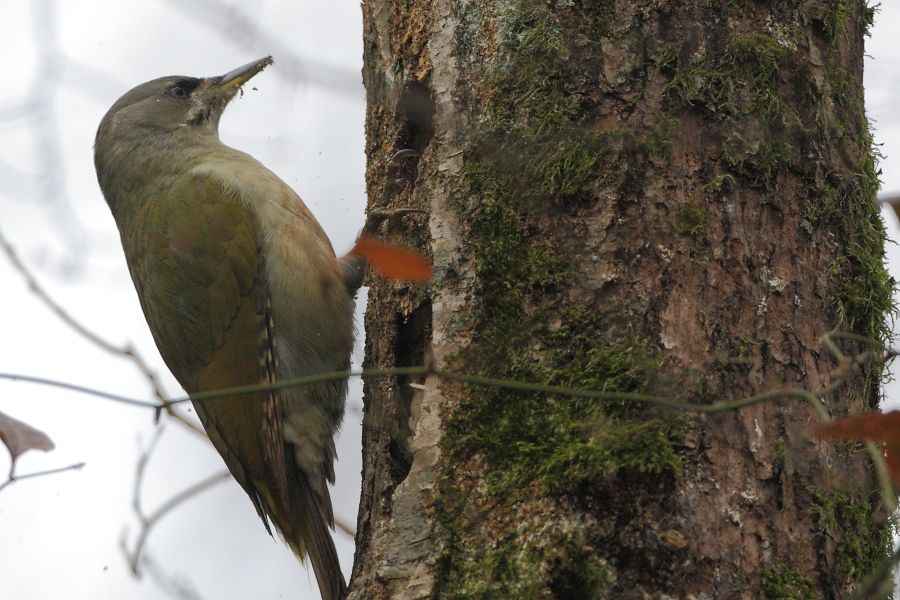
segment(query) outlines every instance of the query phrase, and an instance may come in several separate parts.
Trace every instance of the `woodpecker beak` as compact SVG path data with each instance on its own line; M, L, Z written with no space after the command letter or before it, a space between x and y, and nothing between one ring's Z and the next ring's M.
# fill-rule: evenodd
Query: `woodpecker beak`
M222 76L205 79L196 93L191 96L194 100L193 106L187 115L186 123L195 125L206 122L212 123L214 128L218 128L219 118L227 105L246 82L274 62L270 55L233 70Z
M216 79L214 86L218 93L231 96L236 93L239 88L257 74L273 63L272 57L268 56L237 68Z

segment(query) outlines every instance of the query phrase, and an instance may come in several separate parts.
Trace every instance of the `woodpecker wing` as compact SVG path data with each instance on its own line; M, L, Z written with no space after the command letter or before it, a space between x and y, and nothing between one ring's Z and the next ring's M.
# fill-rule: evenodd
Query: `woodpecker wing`
M188 175L176 179L162 196L148 200L147 210L141 211L135 250L129 261L144 312L162 356L183 387L190 393L267 382L271 370L265 348L265 283L262 278L253 215L220 184L210 178ZM284 451L277 405L277 394L257 393L213 399L195 405L211 440L240 484L247 491L261 516L265 515L260 499L259 481L267 481L282 494L285 482Z
M132 275L148 322L163 359L189 394L278 380L278 355L275 348L270 290L266 278L258 217L237 194L215 177L192 172L175 179L161 197L147 199L147 208L136 213L134 238L123 241ZM293 448L285 439L282 395L273 390L193 402L209 437L237 481L247 493L267 528L269 518L301 558L310 553L324 598L338 598L345 587L330 534L330 501L317 490L321 485L311 486L295 459Z

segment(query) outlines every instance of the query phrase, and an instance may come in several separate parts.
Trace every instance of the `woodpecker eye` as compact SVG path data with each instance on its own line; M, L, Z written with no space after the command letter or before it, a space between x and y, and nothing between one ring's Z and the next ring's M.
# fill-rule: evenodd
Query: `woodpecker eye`
M179 86L174 86L168 89L168 94L172 97L178 99L183 99L187 97L188 93L183 87Z

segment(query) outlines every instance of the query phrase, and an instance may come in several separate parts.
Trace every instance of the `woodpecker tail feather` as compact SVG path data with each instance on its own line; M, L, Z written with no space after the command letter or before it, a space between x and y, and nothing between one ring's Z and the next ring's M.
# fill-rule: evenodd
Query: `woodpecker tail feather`
M305 534L304 542L313 567L323 600L341 600L347 595L347 587L340 566L330 527L331 523L316 494L309 485L305 483L300 488L298 496L303 496L300 500L304 506L302 512L310 514L308 522L309 527L302 529ZM293 549L295 544L291 543Z
M293 481L289 487L289 509L283 509L284 504L267 497L267 512L275 527L300 560L304 562L307 556L312 564L319 588L322 600L341 600L347 595L347 586L343 576L331 532L332 520L329 515L330 511L322 504L328 500L320 499L298 468L294 475L302 481Z
M317 526L313 527L311 539L308 543L310 549L309 554L321 593L323 600L341 600L347 596L347 586L342 574L335 547L332 539L330 530L326 527L323 521L317 521Z

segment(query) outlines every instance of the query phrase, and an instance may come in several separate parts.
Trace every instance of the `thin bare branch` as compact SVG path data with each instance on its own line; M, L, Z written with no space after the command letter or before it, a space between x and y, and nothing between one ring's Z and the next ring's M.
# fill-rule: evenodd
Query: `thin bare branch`
M86 462L79 462L67 466L23 474L16 474L14 464L11 468L6 481L0 483L0 493L6 488L19 481L27 479L52 475L67 471L79 470L85 466Z
M337 530L342 532L347 535L352 539L355 538L356 532L355 528L336 515L333 520Z
M112 393L76 384L45 378L21 374L7 373L0 373L0 379L30 383L64 389L97 397L129 405L147 408L157 409L161 408L161 404L157 402L148 400L133 398Z
M138 515L143 523L133 550L129 551L123 539L122 548L131 569L136 576L140 577L139 563L141 554L153 527L167 514L182 504L216 485L229 479L231 474L227 471L221 471L199 481L171 497L158 508L150 516Z
M141 502L143 484L148 463L160 440L165 428L161 425L156 428L152 437L146 447L142 449L135 467L135 476L132 497L132 508L134 512L140 519L142 526L146 524Z
M128 548L128 530L123 531L120 541L120 547L133 574L137 577L141 576L140 566L142 553L152 529L167 514L182 504L217 484L228 479L231 475L227 470L212 475L190 486L168 499L149 515L145 513L141 502L143 485L147 466L160 439L163 432L163 427L159 426L148 444L142 451L135 468L135 476L132 500L132 508L141 525L133 550Z
M798 399L810 402L822 422L829 422L831 418L821 399L842 387L851 373L872 361L884 361L897 353L891 349L885 353L863 352L851 357L844 354L833 340L839 337L834 331L822 336L821 344L838 359L838 366L833 370L830 384L813 392L802 388L788 387L771 390L740 399L704 404L681 402L655 395L630 392L615 392L572 388L445 371L429 366L339 371L270 383L239 386L194 394L192 400L209 400L264 391L291 388L353 377L373 378L406 375L433 375L441 379L469 385L492 387L578 398L633 401L679 411L712 414L736 410L772 400ZM159 410L191 399L187 397L164 400L160 403L130 398L58 381L12 374L0 373L0 379L20 380L66 388L129 404L152 408ZM867 445L868 452L876 465L885 505L890 510L897 508L897 497L887 473L883 458L875 445Z
M0 373L0 379L16 380L64 388L132 405L159 409L191 400L202 401L267 391L300 387L352 377L372 378L417 375L433 375L441 379L471 385L492 387L586 399L633 401L685 412L716 413L734 410L772 400L792 398L809 401L814 405L820 417L827 418L827 412L817 399L834 391L844 384L848 372L870 361L884 359L869 352L863 352L853 357L842 360L834 372L830 385L815 391L793 387L779 388L736 400L722 401L709 404L696 404L671 400L662 396L631 392L606 391L575 388L453 372L421 366L336 371L270 383L251 384L201 392L188 396L165 399L160 403L123 396L74 384L49 379L10 373Z
M184 581L182 577L168 575L157 562L153 559L149 553L145 550L141 556L141 565L145 574L156 583L163 593L177 600L202 600L202 597L190 581Z
M0 247L13 267L18 272L34 295L65 324L82 337L108 353L131 361L146 380L153 394L160 402L168 415L198 435L206 437L205 432L187 417L166 401L166 395L159 382L157 375L149 366L146 360L130 342L120 347L105 339L81 323L49 295L23 263L14 248L0 230Z
M239 47L256 52L265 52L275 56L280 68L273 72L295 84L310 83L351 98L364 99L363 88L359 73L346 68L297 54L290 46L279 40L277 35L260 25L251 13L244 11L239 5L222 3L216 0L195 0L191 2L179 2L170 0L171 6L194 19L198 24L213 29L218 33L225 32L228 40Z
M146 542L151 530L165 513L161 508L149 516L145 515L141 502L143 486L147 465L160 440L164 427L160 425L145 448L142 448L135 469L135 475L132 499L132 508L140 523L140 531L133 551L128 548L128 530L124 529L119 542L120 548L133 574L139 579L144 572L168 595L181 600L199 600L199 596L192 586L184 584L167 575L157 563L151 558L146 550ZM172 510L177 504L167 509ZM183 497L182 502L189 499Z
M294 379L283 380L272 383L245 385L197 393L191 396L182 396L171 399L165 399L160 402L125 396L77 384L46 378L16 373L0 372L0 379L61 388L129 405L152 409L156 411L166 409L168 405L180 404L192 400L211 400L231 396L245 395L262 391L286 389L354 377L386 377L404 375L425 375L431 371L424 367L399 367L397 368L357 370L351 371L337 371Z

